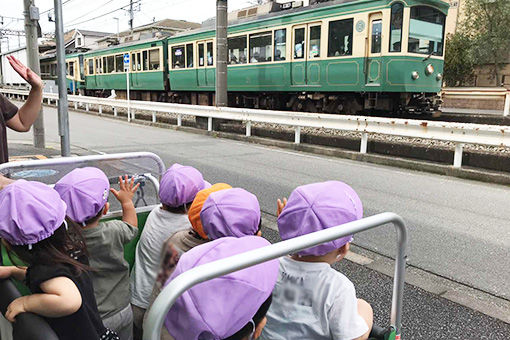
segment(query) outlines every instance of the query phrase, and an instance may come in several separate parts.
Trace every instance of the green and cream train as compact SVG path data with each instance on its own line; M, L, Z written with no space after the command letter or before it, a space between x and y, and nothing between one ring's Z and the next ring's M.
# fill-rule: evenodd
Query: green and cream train
M334 0L303 7L275 11L262 15L229 22L228 35L228 86L230 106L300 111L355 114L360 112L381 111L396 113L430 113L439 110L441 101L438 95L442 84L445 26L448 4L440 0ZM82 85L86 93L99 95L106 90L125 90L126 76L118 76L125 71L119 66L123 54L130 54L130 82L134 98L206 105L214 104L216 53L215 29L211 26L179 34L168 38L116 46L109 49L84 54L84 79ZM150 46L158 47L157 54L151 55ZM109 58L111 64L106 73L104 64ZM146 76L148 81L139 81ZM160 60L155 68L155 60ZM105 81L98 83L100 77Z

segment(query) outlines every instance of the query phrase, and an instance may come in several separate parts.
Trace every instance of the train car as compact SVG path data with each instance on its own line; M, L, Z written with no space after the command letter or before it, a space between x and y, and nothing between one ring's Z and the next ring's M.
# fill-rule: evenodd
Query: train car
M86 93L89 95L94 95L98 96L109 95L112 89L115 90L119 98L126 98L127 81L124 66L124 54L130 55L129 74L130 97L134 99L153 100L159 100L168 88L166 61L167 57L166 39L152 39L144 41L139 41L89 52L84 55L85 65L85 77Z
M83 53L76 53L72 54L66 55L66 84L68 93L73 94L84 94L85 90L84 64L84 58Z
M370 111L382 111L400 113L429 113L439 110L441 101L438 95L442 81L446 13L449 5L441 0L366 0L360 1L336 0L304 7L278 11L253 18L228 23L228 77L229 105L233 106L302 111L352 114ZM215 55L216 43L214 27L184 33L168 38L170 101L175 102L211 105L214 101L216 59Z

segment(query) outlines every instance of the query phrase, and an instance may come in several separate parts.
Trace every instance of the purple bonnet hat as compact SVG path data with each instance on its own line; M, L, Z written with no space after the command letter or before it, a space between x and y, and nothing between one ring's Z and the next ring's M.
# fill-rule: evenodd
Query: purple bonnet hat
M199 191L210 186L208 182L204 181L202 174L196 169L190 166L185 166L175 163L163 175L160 182L160 188L159 195L161 203L173 207L177 207L192 202L196 195Z
M74 169L63 177L55 184L54 188L59 194L62 199L67 205L67 216L77 223L82 224L86 221L96 216L103 208L107 202L110 189L109 180L103 171L94 167L87 167Z
M200 216L204 231L211 240L229 236L238 237L255 235L259 229L260 219L260 206L256 196L240 187L227 190L223 190L212 193L207 199L201 211Z
M278 227L281 238L285 240L311 233L360 219L363 217L363 207L360 199L354 190L348 185L339 181L328 181L326 182L310 184L297 187L291 194L287 204L278 218ZM303 250L297 253L299 256L319 256L324 255L333 250L338 249L347 243L352 241L352 234L351 235Z
M59 196L57 192L45 184L38 182L22 180L18 180L10 184L0 191L0 233L0 237L4 239L12 245L30 245L35 244L51 236L64 222L66 214L66 205Z
M272 293L278 276L279 266L278 260L273 260L198 284L188 290L178 298L168 313L165 321L165 325L171 335L177 340L218 340L227 338L242 329L254 316L260 307ZM269 245L269 241L257 236L246 236L241 238L225 237L212 241L196 247L182 255L175 270L164 286L183 272L203 264Z

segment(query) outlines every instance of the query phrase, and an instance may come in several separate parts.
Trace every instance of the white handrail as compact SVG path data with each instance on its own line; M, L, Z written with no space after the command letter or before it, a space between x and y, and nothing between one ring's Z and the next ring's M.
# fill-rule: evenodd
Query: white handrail
M173 304L182 293L199 283L277 258L320 244L353 234L391 223L395 226L397 233L397 252L396 256L390 321L396 332L396 338L400 339L404 284L405 280L405 267L407 256L407 229L402 218L394 213L386 212L359 220L312 233L239 254L192 268L173 279L160 293L147 313L147 318L144 324L143 340L155 340L160 339L160 332L167 314Z
M361 153L366 153L369 133L447 141L456 143L453 167L461 167L463 143L509 147L510 143L510 127L506 126L461 123L406 119L342 115L278 111L238 108L193 105L143 101L129 101L133 119L135 110L144 110L153 112L152 121L157 121L154 112L177 114L177 126L182 125L182 116L195 116L208 118L208 130L212 131L212 119L226 119L246 122L246 134L251 135L251 122L276 124L295 127L295 143L300 144L301 127L324 128L338 130L358 132L362 133ZM85 104L87 111L90 104L97 105L100 113L103 106L113 107L115 116L118 108L127 108L129 103L125 100L69 95L68 98L69 102L74 102L75 107ZM27 90L0 89L1 92L11 96L25 96L29 94ZM51 93L44 93L44 98L57 101L59 95Z
M481 87L473 87L471 88L461 87L459 88L444 88L441 92L442 97L449 97L453 99L486 99L491 100L504 99L505 101L503 113L503 116L508 116L510 113L510 91L505 88L501 87L494 88L494 87L483 88Z

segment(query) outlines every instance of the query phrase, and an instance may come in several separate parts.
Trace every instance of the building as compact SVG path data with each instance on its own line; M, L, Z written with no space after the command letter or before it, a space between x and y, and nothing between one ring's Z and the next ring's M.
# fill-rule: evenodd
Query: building
M109 34L109 35L96 40L95 44L95 48L106 48L110 46L129 42L148 39L156 37L172 36L177 33L185 31L199 28L202 24L181 20L165 19L159 21L144 25L134 28L132 33L130 30L120 32L117 34Z

